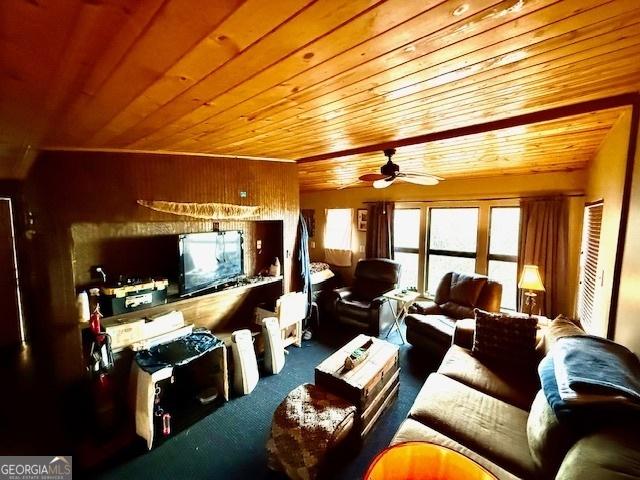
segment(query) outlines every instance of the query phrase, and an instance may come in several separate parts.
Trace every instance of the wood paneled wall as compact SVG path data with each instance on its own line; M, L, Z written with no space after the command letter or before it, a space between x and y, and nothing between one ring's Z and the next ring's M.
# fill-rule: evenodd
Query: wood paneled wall
M272 256L273 249L257 251L256 240L261 240L263 244L271 246L274 238L282 236L282 221L229 221L197 220L192 222L186 221L169 222L77 223L71 227L73 245L74 277L76 286L84 286L96 280L91 277L91 266L103 265L110 281L117 279L119 275L139 278L164 276L175 282L178 273L177 234L213 231L216 222L219 230L239 230L243 232L244 268L245 274L252 276L270 265L276 255L282 260L282 242L275 242L279 247Z
M203 222L150 210L135 204L138 199L186 202L218 202L262 206L259 220L283 220L284 252L283 266L285 292L291 288L292 265L299 208L299 191L296 165L289 163L192 156L62 152L45 152L37 160L26 183L26 208L33 212L35 233L27 245L34 267L27 299L34 307L32 325L37 335L49 339L57 375L62 384L81 378L82 373L80 336L77 327L75 300L76 273L87 267L74 268L74 243L79 243L78 232L87 232L85 224L109 230L116 224L172 224L189 224L193 231L201 230ZM240 198L240 191L248 192L246 198ZM90 235L83 238L90 243Z

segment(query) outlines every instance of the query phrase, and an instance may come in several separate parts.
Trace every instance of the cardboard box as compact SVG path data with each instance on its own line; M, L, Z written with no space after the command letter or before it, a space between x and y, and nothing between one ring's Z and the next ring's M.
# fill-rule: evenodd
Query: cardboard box
M105 332L111 336L111 346L114 350L126 347L144 338L144 331L145 319L137 319L135 320L116 320L105 326Z
M149 318L143 327L144 338L152 338L176 330L185 326L185 323L183 315L181 311L174 311Z

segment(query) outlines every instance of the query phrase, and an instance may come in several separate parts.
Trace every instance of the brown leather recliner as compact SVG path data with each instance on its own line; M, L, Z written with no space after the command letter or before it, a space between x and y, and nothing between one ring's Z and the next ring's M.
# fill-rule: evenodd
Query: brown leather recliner
M449 272L442 278L437 289L434 300L426 305L417 307L417 313L408 314L406 318L407 334L407 341L415 346L426 348L439 355L444 354L451 345L457 319L474 318L474 309L478 308L491 312L499 312L502 293L502 284L482 275L469 275L453 272Z
M400 277L401 265L393 260L385 259L364 259L359 261L356 267L352 287L345 287L333 290L333 316L339 322L348 324L366 332L370 335L378 337L380 333L391 327L394 317L389 301L381 296L386 292L396 287Z

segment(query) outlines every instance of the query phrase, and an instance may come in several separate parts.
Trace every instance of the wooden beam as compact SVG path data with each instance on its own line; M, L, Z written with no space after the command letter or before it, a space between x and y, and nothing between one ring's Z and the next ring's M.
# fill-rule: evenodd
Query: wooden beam
M385 150L387 148L394 148L448 139L530 124L601 110L626 106L632 106L640 102L640 95L636 93L629 93L554 108L525 114L488 122L437 132L433 132L400 140L386 142L334 152L300 158L296 161L301 164L334 158Z

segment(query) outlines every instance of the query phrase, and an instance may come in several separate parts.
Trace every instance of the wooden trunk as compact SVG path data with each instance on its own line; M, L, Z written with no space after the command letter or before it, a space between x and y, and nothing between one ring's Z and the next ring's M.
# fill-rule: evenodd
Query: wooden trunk
M366 435L384 410L391 404L398 392L399 386L399 347L390 343L361 334L322 362L315 368L315 384L353 403L357 409L357 417L356 428L362 437ZM351 370L344 370L344 360L355 350L363 345L371 339L373 343L365 360Z

